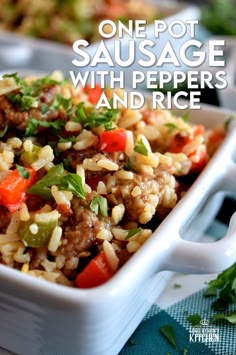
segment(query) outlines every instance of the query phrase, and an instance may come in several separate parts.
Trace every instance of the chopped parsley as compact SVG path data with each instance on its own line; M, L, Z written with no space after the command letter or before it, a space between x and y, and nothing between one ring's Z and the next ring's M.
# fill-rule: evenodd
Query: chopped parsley
M140 233L142 230L142 228L140 227L136 228L135 228L127 231L127 235L125 239L128 239L135 235Z
M213 309L218 311L222 310L226 310L230 305L236 302L236 263L218 275L217 278L209 282L207 291L205 293L205 297L215 296L217 298L212 302L212 307Z
M228 130L231 123L236 117L235 115L230 115L224 123L224 130L227 131Z
M188 121L190 114L190 110L188 111L186 111L182 117L183 121L186 122Z
M60 184L60 180L64 175L64 168L62 163L51 168L46 175L45 175L27 190L28 193L37 195L47 200L53 200L50 187L53 185L58 185Z
M169 122L170 123L165 123L164 126L168 128L168 133L170 133L175 130L180 130L178 126L173 123Z
M4 128L1 130L0 131L0 138L3 138L7 132L8 130L8 125L6 124Z
M18 77L18 73L16 72L9 74L5 74L4 73L3 78L13 78L15 81L17 85L21 86L25 84L24 80Z
M84 128L88 128L91 129L99 126L104 125L105 129L108 130L114 129L113 123L117 118L120 111L117 109L112 109L104 108L100 110L96 110L88 112L86 112L84 105L84 103L79 103L75 112L75 117L73 120L80 123Z
M142 155L147 156L148 156L148 150L144 143L142 139L138 140L134 148L134 151Z
M225 320L230 323L232 324L236 324L236 311L234 312L233 312L228 315L226 315L222 313L215 314L212 318L212 321L216 321L214 322L221 320Z
M10 94L7 94L8 99L12 102L12 104L16 105L21 107L23 111L27 111L32 107L36 105L37 105L37 101L35 97L27 95L22 96L22 95L18 93L14 94L12 93L8 93Z
M55 130L59 131L64 127L65 123L65 121L60 119L52 121L50 121L38 120L32 117L29 117L27 127L26 125L25 136L27 137L31 136L34 134L38 127L52 128Z
M181 288L182 287L181 284L175 283L174 282L173 287L177 289L177 288Z
M16 163L16 168L20 176L24 178L25 179L29 179L30 175L29 171L22 166L21 166L17 164Z
M64 190L69 191L73 193L79 197L83 199L85 199L85 192L83 188L82 181L81 177L78 175L74 173L68 173L68 174L62 177L61 178L59 183L58 186L60 190Z
M162 325L164 326L160 327L160 331L165 337L174 348L177 349L177 344L173 325L169 324L167 325Z
M189 315L187 318L187 319L191 324L193 326L199 325L201 320L201 316L198 314L191 314L193 315Z
M63 190L70 191L74 194L83 199L85 198L85 192L82 185L82 181L81 177L73 173L66 173L62 163L51 168L46 175L39 180L27 190L28 193L37 195L47 200L52 200L53 198L51 192L51 186L56 185L59 190Z
M16 105L20 106L23 111L28 111L30 108L36 106L39 101L40 96L42 91L42 88L46 85L53 85L58 84L60 83L52 79L48 76L35 80L30 86L28 86L24 79L20 78L17 73L13 73L11 74L7 74L2 77L5 78L10 78L8 77L14 78L14 79L16 83L19 87L19 92L15 93L11 93L7 94L8 99L15 105Z
M129 339L128 341L128 345L133 346L137 345L136 344L135 340L133 339Z
M71 136L67 137L63 138L65 137L59 137L58 143L61 143L72 142L72 143L76 141L76 137L74 136Z
M71 109L72 103L72 99L70 98L67 99L62 96L61 94L57 94L54 99L50 106L48 106L48 110L53 111L60 110L58 109L62 108L67 112Z
M105 197L101 196L94 196L91 203L90 202L90 207L91 211L98 215L99 213L100 212L102 216L106 217L108 214L108 208L107 199Z
M130 158L128 158L124 166L124 169L130 171L135 171L133 172L137 171L135 169L135 164L136 163L132 162Z

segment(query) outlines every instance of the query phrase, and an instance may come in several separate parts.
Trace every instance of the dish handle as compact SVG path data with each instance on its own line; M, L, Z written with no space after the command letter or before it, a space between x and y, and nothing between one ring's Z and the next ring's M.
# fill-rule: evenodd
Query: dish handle
M197 274L216 273L220 272L226 269L236 262L236 212L232 215L226 235L221 239L215 242L207 243L192 242L184 240L179 236L177 237L176 242L162 270L172 270L180 272Z

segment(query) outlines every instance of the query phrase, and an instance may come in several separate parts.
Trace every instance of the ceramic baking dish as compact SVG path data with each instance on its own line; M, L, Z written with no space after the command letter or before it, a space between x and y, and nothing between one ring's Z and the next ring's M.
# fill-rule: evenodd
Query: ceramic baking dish
M222 240L212 243L201 243L189 241L182 239L200 209L211 218L212 212L212 206L218 203L215 199L217 192L228 191L235 191L235 184L236 168L235 164L236 154L235 144L236 134L236 126L232 124L222 145L202 173L183 198L143 246L117 273L111 280L101 286L90 289L75 289L51 283L25 274L0 264L0 345L5 348L18 354L51 354L114 355L118 353L142 319L165 285L162 270L171 270L192 273L209 273L218 272L228 267L236 261L236 214L232 218L227 235ZM198 123L202 122L208 127L212 127L228 118L230 113L208 106L203 106L201 110L192 111L190 119Z

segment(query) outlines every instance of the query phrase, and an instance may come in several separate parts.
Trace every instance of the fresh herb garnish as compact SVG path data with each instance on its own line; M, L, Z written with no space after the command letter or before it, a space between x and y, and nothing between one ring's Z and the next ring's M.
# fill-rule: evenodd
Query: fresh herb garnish
M233 312L228 315L226 315L222 313L218 314L216 314L212 317L212 321L216 321L214 322L221 320L225 320L230 323L232 324L236 324L236 311L234 312Z
M1 130L0 131L0 138L3 138L7 132L8 130L8 125L4 125L6 126Z
M22 166L21 166L17 164L16 163L16 168L20 176L24 178L25 179L29 179L30 175L29 171Z
M173 285L174 288L181 288L182 287L181 284L175 283Z
M47 113L48 111L48 106L46 104L42 104L41 107L41 112L43 115Z
M105 197L101 196L94 196L91 203L90 202L90 207L91 211L98 215L99 212L99 210L102 215L102 216L106 217L108 214L108 210L107 199Z
M182 117L183 121L186 122L188 121L190 114L191 111L189 110L190 111L186 111Z
M134 162L132 162L130 158L128 158L124 166L124 169L130 171L134 171L135 173L136 169L135 171L135 166Z
M169 324L167 325L163 325L165 326L160 327L160 331L166 338L175 349L177 349L177 344L173 325Z
M72 99L70 98L67 99L62 96L61 94L57 94L55 97L55 98L51 104L48 108L51 111L55 111L61 109L59 108L63 108L66 112L67 111L71 108L72 103Z
M85 199L85 192L83 188L82 181L81 177L78 175L74 173L68 173L68 174L62 177L58 185L59 189L62 190L70 191L79 197L83 199Z
M69 159L68 158L64 158L66 159L63 159L63 164L66 170L69 171L71 168L71 163Z
M134 339L129 339L128 341L128 345L134 346L135 344L136 346L136 343Z
M82 185L82 181L81 177L73 173L66 173L64 169L62 162L61 164L55 166L50 169L46 175L39 180L32 186L27 190L28 193L38 195L47 200L52 200L51 187L52 185L56 185L59 190L65 190L70 191L79 197L83 199L85 198L85 192Z
M230 305L236 302L236 263L218 275L217 278L209 282L207 292L206 290L205 296L207 297L212 296L212 295L217 297L212 304L212 308L216 310L223 310L227 309Z
M180 130L178 126L173 123L169 123L171 122L164 124L165 127L169 128L168 131L168 133L170 133L175 130Z
M40 96L43 88L47 85L53 85L60 84L60 83L52 79L48 76L46 76L42 78L36 80L29 86L24 79L20 78L17 73L13 73L11 74L7 74L2 77L6 78L10 77L14 79L19 87L18 92L16 93L11 93L7 94L8 99L15 105L16 105L20 106L23 111L26 111L37 104L40 100ZM42 110L41 108L41 113L46 113L46 109L45 104Z
M52 121L50 121L38 120L32 117L29 117L27 126L25 132L25 136L28 137L33 135L37 129L39 127L52 128L58 131L59 131L64 127L65 123L65 121L60 119Z
M231 123L235 118L236 120L236 116L234 115L230 115L224 123L224 130L227 131L228 130Z
M23 80L24 79L22 79L18 77L18 73L16 72L9 74L5 74L1 77L6 78L13 78L15 80L16 84L20 85L24 84L23 85L25 84Z
M100 110L96 110L88 112L86 112L85 108L83 103L79 103L75 112L75 117L73 120L80 123L84 128L88 128L91 129L99 126L104 125L105 129L108 130L114 129L113 124L113 123L117 118L118 115L120 111L117 109L113 109L103 108Z
M135 228L127 231L127 235L126 235L125 239L128 239L137 234L141 232L142 230L142 228L140 227L136 228Z
M50 187L53 185L57 185L57 187L60 183L61 178L64 176L64 168L62 163L51 168L46 175L45 175L27 190L28 193L37 195L47 200L53 200Z
M135 147L134 146L134 151L145 156L148 156L148 150L144 143L142 139L141 139L137 141Z
M191 314L193 315L189 315L187 318L187 319L191 324L193 326L199 325L201 320L201 316L198 314Z
M75 142L76 138L75 136L70 136L68 137L59 137L58 143L60 143L73 142L71 143Z
M21 103L23 110L27 111L32 107L33 107L36 102L37 102L36 100L33 96L25 95L21 97Z

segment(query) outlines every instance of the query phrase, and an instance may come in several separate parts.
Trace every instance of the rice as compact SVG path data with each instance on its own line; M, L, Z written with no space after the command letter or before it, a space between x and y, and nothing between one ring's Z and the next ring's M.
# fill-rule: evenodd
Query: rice
M105 183L101 181L99 181L97 187L97 193L100 195L106 195L107 193L107 191Z
M103 257L103 265L109 275L113 275L151 236L153 231L146 226L156 218L161 222L187 191L188 187L183 181L191 185L193 174L197 177L216 149L217 143L211 144L212 133L219 136L218 146L222 141L225 133L223 124L214 131L188 122L168 111L154 110L144 106L141 110L125 109L121 107L117 110L102 109L96 110L87 91L79 87L75 89L69 82L62 82L61 72L56 72L50 77L39 79L32 77L25 80L25 85L39 87L39 94L32 90L33 99L31 108L25 109L23 95L13 77L5 78L0 83L0 113L2 125L10 127L0 141L0 183L7 187L1 189L0 219L0 262L30 275L71 287L81 287L77 280L95 258ZM13 171L24 188L18 192L17 185L12 192L6 182ZM18 94L19 105L15 105L8 93ZM108 137L106 144L102 144L102 135ZM118 94L122 97L122 90L117 89Z
M62 236L62 232L63 232L61 227L57 226L53 229L53 230L48 246L48 250L52 252L56 252L60 244L60 241Z
M58 205L63 204L65 204L69 206L71 205L70 201L72 200L73 196L72 192L68 191L60 191L57 186L52 186L51 189L52 196L53 196L55 200ZM55 216L55 213L54 214ZM58 217L59 219L59 216Z
M126 171L122 169L118 171L113 175L118 179L125 180L133 180L134 178L134 173L130 171Z
M0 153L0 170L4 171L8 171L13 163L14 159L14 153L9 151L2 151L4 152Z
M112 235L111 231L104 229L103 229L97 233L96 236L97 239L105 240L110 241L113 239L113 235Z
M114 220L114 224L118 224L123 218L125 213L125 206L122 204L120 204L118 205L114 207L113 207L111 215L112 217L113 222Z
M91 132L86 130L83 130L81 134L78 137L76 143L74 143L73 148L77 151L83 150L88 148L94 145L98 142L98 137Z
M40 149L38 153L38 159L34 162L31 164L32 168L36 171L40 169L46 165L47 164L53 161L54 157L54 154L52 148L48 145L46 145L46 146Z
M116 271L118 269L119 261L119 260L111 243L110 243L106 240L104 240L103 245L103 249L107 258L108 263L112 271Z
M34 219L36 223L47 223L56 220L58 220L61 215L60 214L57 210L52 210L54 211L47 212L37 213L34 215Z
M65 130L69 132L77 132L81 131L82 127L81 124L77 123L78 122L68 121L65 125Z
M37 223L32 223L29 227L30 232L35 235L38 234L39 229Z
M131 110L127 109L122 116L118 122L119 126L126 129L137 123L142 119L142 115L139 111L135 110Z
M110 171L117 171L119 168L118 164L115 163L108 159L105 158L103 159L98 160L97 165L99 168L103 168Z

